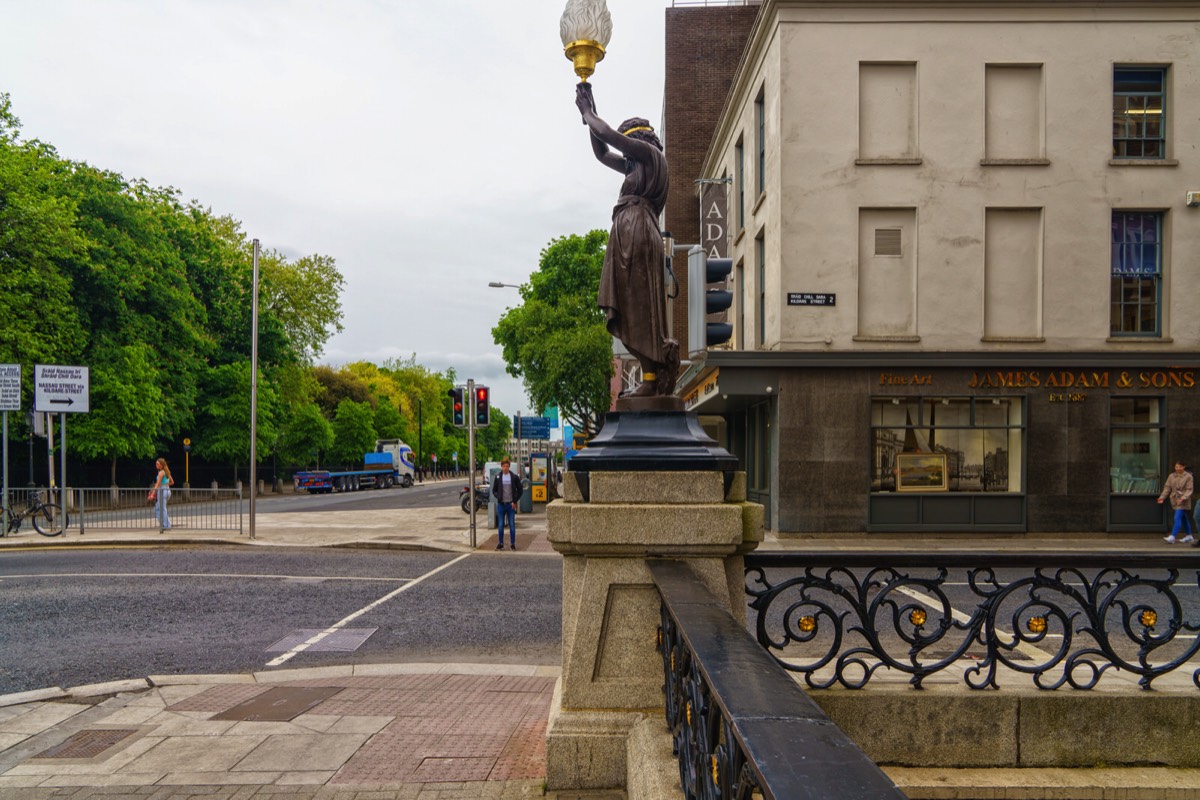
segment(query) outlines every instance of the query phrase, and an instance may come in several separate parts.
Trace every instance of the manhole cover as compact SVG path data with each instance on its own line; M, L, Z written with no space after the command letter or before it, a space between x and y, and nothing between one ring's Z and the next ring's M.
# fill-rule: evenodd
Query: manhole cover
M134 734L139 732L138 729L105 729L101 730L85 730L75 733L63 742L38 754L33 758L42 759L88 759L96 756Z
M277 687L210 718L214 720L255 721L289 721L309 710L330 697L342 691L342 687Z
M343 628L337 630L306 648L306 652L354 652L379 628ZM326 629L297 629L268 647L264 652L287 652L321 633Z

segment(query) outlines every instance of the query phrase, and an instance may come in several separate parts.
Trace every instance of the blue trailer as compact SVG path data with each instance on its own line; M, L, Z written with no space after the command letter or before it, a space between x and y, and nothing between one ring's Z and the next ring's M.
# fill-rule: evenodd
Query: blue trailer
M295 489L315 493L354 491L370 488L388 488L397 485L407 488L413 485L415 472L412 449L400 440L377 440L375 452L364 454L363 469L340 471L317 470L297 472L293 478Z

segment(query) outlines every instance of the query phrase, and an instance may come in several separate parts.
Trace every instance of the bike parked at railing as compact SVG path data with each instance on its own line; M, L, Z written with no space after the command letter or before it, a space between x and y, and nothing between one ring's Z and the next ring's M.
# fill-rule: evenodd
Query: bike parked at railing
M44 502L41 492L30 492L25 510L3 509L3 524L0 528L0 535L14 534L20 531L24 518L30 517L35 530L43 536L52 537L62 534L69 524L68 515L56 504Z

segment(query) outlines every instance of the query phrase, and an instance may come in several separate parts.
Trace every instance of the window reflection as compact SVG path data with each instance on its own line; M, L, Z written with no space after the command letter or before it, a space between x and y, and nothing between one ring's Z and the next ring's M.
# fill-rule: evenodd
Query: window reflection
M872 400L872 492L897 491L897 472L901 454L931 454L944 456L948 480L944 492L1021 492L1023 485L1023 403L1021 398L1002 397L876 398Z
M1115 493L1156 493L1160 489L1162 457L1161 443L1163 434L1162 427L1161 398L1127 398L1113 397L1110 408L1110 492Z

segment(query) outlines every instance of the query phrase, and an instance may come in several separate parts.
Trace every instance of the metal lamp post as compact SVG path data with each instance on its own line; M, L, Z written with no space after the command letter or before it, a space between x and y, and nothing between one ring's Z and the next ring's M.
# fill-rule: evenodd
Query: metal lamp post
M252 287L252 336L250 404L250 462L249 473L250 485L249 508L249 539L256 539L256 523L255 508L257 472L256 468L257 452L256 442L257 436L257 382L258 360L258 309L259 257L260 244L258 239L253 239Z

